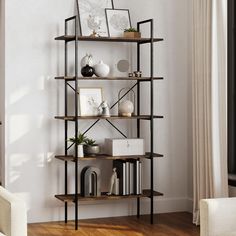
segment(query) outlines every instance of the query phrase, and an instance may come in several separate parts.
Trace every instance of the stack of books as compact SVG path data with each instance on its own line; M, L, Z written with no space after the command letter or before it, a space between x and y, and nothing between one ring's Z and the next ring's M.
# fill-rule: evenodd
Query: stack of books
M119 179L119 195L137 195L142 194L142 163L138 160L114 160L113 163L113 168L116 168L117 176Z

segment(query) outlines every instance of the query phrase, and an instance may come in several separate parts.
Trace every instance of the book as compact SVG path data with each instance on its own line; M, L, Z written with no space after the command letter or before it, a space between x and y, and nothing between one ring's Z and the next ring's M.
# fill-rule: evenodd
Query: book
M134 165L134 194L139 194L139 169L140 171L139 164L139 160L135 160Z
M134 193L134 162L130 162L130 194L133 195Z
M126 195L130 195L130 162L126 161L125 165L126 167L126 176L125 180L126 178L126 184L125 182L126 188Z
M139 194L142 194L142 164L143 163L139 162Z

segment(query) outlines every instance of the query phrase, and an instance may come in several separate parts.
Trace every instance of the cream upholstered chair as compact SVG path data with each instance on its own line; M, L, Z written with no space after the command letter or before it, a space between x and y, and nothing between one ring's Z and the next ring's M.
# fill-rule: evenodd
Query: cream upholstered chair
M2 187L0 185L0 236L4 235L5 236L27 236L27 217L26 206L24 202L13 194L8 191Z
M232 198L228 198L208 199L204 199L200 201L200 231L201 231L200 235L203 236L236 236L236 197Z

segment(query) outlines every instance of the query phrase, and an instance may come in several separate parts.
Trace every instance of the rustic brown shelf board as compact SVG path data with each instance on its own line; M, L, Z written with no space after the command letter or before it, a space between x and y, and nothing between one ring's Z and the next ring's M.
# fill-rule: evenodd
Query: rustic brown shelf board
M78 196L78 200L81 201L89 201L106 200L117 200L124 199L141 198L150 197L151 195L151 191L149 190L143 190L143 194L139 195L129 195L117 196L113 195L111 196L106 195L106 193L102 193L102 195L98 197L84 197L79 194ZM55 195L56 198L64 202L75 202L75 194L70 194L66 195ZM154 192L154 196L163 196L163 194L159 192L155 191Z
M82 36L78 36L78 41L86 41L109 42L128 42L133 43L131 42L142 43L149 43L151 42L151 38L134 38L116 37L94 37ZM76 38L76 36L74 35L65 35L57 37L56 36L55 40L70 41L74 41ZM162 41L164 40L161 38L155 38L154 37L153 42L157 42Z
M61 155L57 155L56 157L55 155L55 158L63 161L74 161L75 159L75 157L71 155L65 156Z
M113 81L116 80L120 80L127 81L125 80L142 81L151 81L151 78L149 77L78 77L78 80L98 80L96 81L103 80L109 80ZM71 77L67 76L68 77L58 76L60 77L55 77L56 80L62 80L71 81L75 81L76 77L72 77L71 75ZM163 77L155 77L152 79L157 80L163 80Z
M120 156L112 156L104 154L99 154L95 156L87 156L78 158L78 160L84 161L89 160L115 160L119 159L123 160L132 159L150 159L150 153L146 153L146 155L142 155ZM68 156L58 155L54 157L59 160L68 161L75 161L75 157L71 155ZM154 153L153 157L156 158L163 157L163 155L155 153Z
M142 115L138 116L127 117L115 116L107 117L91 116L78 116L77 119L79 120L83 120L106 119L110 120L119 119L129 120L133 119L150 120L151 118L151 116L149 115ZM74 121L76 120L76 117L74 116L55 116L55 119L63 120ZM162 116L154 116L154 119L161 119L164 117Z

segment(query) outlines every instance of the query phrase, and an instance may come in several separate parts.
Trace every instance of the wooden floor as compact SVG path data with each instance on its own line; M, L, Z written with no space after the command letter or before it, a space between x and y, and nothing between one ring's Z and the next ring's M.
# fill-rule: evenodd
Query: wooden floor
M149 225L149 216L141 216L140 220L134 216L126 217L108 218L100 219L80 220L79 223L80 225L78 231L75 231L73 221L66 224L63 222L43 223L33 224L29 224L28 229L28 236L96 236L199 236L199 228L192 224L192 215L188 213L170 213L166 214L155 215L155 221L158 221L153 225Z

